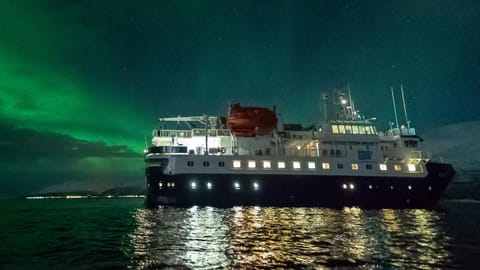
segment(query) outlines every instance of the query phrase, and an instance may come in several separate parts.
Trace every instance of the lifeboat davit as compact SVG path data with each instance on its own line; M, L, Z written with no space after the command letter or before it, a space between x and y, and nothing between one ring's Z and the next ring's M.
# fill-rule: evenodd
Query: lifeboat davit
M272 132L272 130L276 129L278 120L275 112L267 108L257 107L241 107L239 103L233 104L230 108L230 112L227 121L227 126L236 136L243 137L253 137L257 135L263 135L268 134Z

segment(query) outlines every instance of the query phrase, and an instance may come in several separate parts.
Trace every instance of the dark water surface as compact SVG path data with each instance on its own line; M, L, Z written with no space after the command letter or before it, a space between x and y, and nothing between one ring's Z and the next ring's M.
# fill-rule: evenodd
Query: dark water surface
M237 268L242 269L277 267L284 268L321 269L325 268L398 269L414 269L449 268L480 269L480 201L443 201L438 210L363 210L356 208L333 209L319 208L292 208L238 207L222 209L207 207L145 209L143 199L88 199L58 200L0 200L1 227L0 234L0 267L7 269L172 269L180 268L207 269Z

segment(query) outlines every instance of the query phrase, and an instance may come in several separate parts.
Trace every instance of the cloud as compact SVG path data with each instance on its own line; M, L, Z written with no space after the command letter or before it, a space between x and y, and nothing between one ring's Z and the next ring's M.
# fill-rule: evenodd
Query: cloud
M1 151L0 161L36 160L43 159L79 159L97 157L140 157L141 154L133 151L125 145L107 145L101 141L89 141L77 139L68 135L45 131L41 131L24 128L17 128L8 124L0 124L0 153Z

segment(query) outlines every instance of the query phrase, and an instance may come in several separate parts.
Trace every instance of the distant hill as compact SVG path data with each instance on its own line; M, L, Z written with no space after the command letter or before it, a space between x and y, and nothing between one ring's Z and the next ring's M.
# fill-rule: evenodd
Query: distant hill
M146 189L141 187L133 186L128 186L126 187L121 187L111 188L102 192L98 192L82 190L73 190L69 191L55 192L37 193L28 195L27 197L35 196L46 197L64 197L68 195L90 196L94 197L99 196L101 197L112 196L139 195L146 195Z
M146 193L146 189L144 188L139 187L135 186L130 186L132 187L122 187L112 188L105 191L99 194L101 196L113 196L132 195L145 195Z
M419 135L425 139L424 145L425 149L432 152L434 159L443 159L444 161L452 164L457 172L457 174L454 180L457 182L480 181L480 141L479 137L480 131L480 121L472 121L449 125L426 131L425 133Z

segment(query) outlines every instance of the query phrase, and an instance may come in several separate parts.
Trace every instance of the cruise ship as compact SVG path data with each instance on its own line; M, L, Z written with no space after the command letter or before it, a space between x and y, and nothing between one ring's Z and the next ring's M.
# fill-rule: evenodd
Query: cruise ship
M159 128L152 131L152 145L144 150L146 167L145 172L147 190L146 205L167 205L186 206L193 205L224 206L247 205L274 206L312 206L333 207L356 206L366 208L420 208L433 206L453 178L455 171L451 165L437 160L421 147L423 140L410 125L405 107L405 125L399 126L393 88L392 94L396 123L391 123L388 130L379 133L374 124L375 118L367 119L359 115L349 91L335 89L330 95L322 94L322 108L323 116L319 117L319 125L306 127L296 124L284 124L276 108L244 107L239 104L231 104L227 117L202 115L161 118ZM402 99L405 106L405 100L402 87Z

